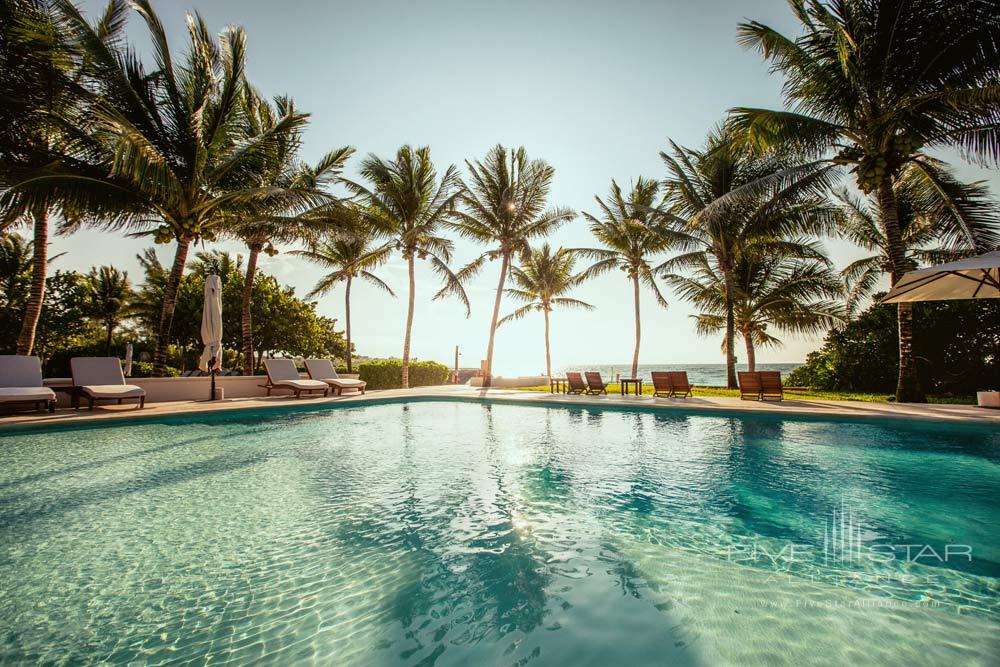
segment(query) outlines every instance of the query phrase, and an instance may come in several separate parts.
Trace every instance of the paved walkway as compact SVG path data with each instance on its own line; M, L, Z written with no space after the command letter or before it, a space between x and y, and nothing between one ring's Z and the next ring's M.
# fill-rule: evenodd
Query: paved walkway
M0 431L4 425L69 424L105 420L138 419L170 415L249 409L261 409L329 404L358 404L389 399L446 397L461 400L566 405L636 407L704 413L714 412L814 416L844 419L889 418L946 422L967 422L1000 425L1000 411L965 405L898 404L844 401L786 400L779 402L744 401L736 398L698 397L683 399L664 399L647 396L574 396L514 390L474 388L463 386L425 387L408 390L371 391L363 396L355 394L337 397L296 399L290 396L233 399L211 402L190 401L149 403L140 411L132 405L110 405L97 407L94 411L62 409L53 414L37 412L22 412L0 416Z

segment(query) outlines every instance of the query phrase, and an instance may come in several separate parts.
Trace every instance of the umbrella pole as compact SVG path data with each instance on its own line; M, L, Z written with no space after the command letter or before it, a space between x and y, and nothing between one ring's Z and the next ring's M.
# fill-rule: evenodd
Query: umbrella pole
M215 381L216 375L216 359L217 358L213 357L210 362L211 374L211 389L210 400L216 400L216 385Z

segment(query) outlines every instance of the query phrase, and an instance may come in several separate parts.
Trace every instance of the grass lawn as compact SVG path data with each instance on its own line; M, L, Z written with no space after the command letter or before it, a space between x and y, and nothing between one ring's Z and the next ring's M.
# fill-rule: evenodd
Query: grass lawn
M830 400L876 402L886 402L893 396L883 393L871 393L840 391L810 390L791 390L785 389L786 399L810 400ZM739 398L739 390L733 390L722 387L709 386L699 387L695 386L693 390L694 396L715 397L728 397ZM976 397L935 396L928 396L928 402L939 404L976 404ZM517 390L548 392L550 388L546 385L516 387ZM620 386L616 383L609 383L608 388L609 394L620 394ZM650 395L654 392L652 385L647 383L642 390L645 395Z

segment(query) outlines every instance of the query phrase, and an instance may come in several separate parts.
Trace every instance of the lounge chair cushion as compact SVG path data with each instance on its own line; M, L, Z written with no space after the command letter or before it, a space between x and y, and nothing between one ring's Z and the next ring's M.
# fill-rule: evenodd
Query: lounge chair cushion
M311 378L319 380L334 379L338 378L337 372L332 362L328 359L305 359L304 362L307 372Z
M328 359L306 359L305 364L307 371L312 379L324 382L331 386L342 388L356 388L360 389L366 387L366 382L361 380L350 378L340 378L332 362Z
M264 359L264 364L267 375L270 381L275 384L281 381L296 381L300 379L300 375L294 363L291 359L275 358L270 359Z
M55 395L53 391L46 387L2 387L0 390L0 403L28 401L51 401L55 400Z
M272 380L272 385L276 387L288 387L300 390L320 390L327 389L328 386L326 382L308 379L288 380Z
M362 387L366 386L366 382L361 380L348 378L320 378L321 381L333 386L348 388L355 387Z
M40 360L36 356L13 355L0 355L0 387L42 387L42 377Z
M115 357L75 357L70 360L73 381L76 386L109 386L116 385L124 387L125 383L120 360Z
M133 385L114 384L110 385L85 385L80 387L82 392L94 398L102 399L115 398L138 398L146 395L146 391L140 387Z

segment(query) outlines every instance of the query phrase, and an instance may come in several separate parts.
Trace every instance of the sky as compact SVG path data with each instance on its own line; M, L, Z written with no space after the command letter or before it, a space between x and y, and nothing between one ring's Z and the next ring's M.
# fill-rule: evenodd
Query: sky
M708 130L733 106L780 107L781 78L770 75L761 56L736 46L737 23L751 18L793 35L797 24L783 0L620 1L392 2L321 2L297 0L153 0L176 54L186 47L185 12L199 11L213 31L237 23L248 32L248 79L266 95L289 94L311 117L301 157L311 163L333 148L349 144L359 151L346 168L351 178L366 153L391 158L401 144L428 145L438 170L483 157L495 143L525 147L531 157L544 159L556 169L548 203L594 213L594 195L606 195L613 178L625 187L639 175L660 180L667 174L658 154L673 140L685 146L700 147ZM630 363L634 341L631 288L624 274L614 273L583 284L574 296L595 305L595 312L556 311L552 318L553 367ZM473 309L468 320L458 300L430 300L440 285L427 266L418 266L412 353L416 358L452 363L455 345L461 348L461 366L477 366L485 353L499 266L496 261L466 286ZM690 306L668 291L669 308L660 308L646 291L642 295L642 364L723 363L719 337L697 336ZM400 357L405 323L406 266L397 256L379 271L399 298L360 284L352 290L352 333L359 355ZM127 269L134 283L142 280L136 254L149 243L91 229L54 239L52 252L66 252L54 268L84 270L97 263ZM544 373L543 319L540 313L499 329L493 371L503 375ZM259 268L305 295L323 273L320 268L283 251L273 258L263 256ZM783 337L784 347L757 351L758 362L797 362L821 344L822 337ZM548 239L555 245L586 247L594 245L584 218L578 217ZM837 268L864 254L840 240L824 241ZM957 162L955 155L941 156L956 162L961 178L986 180L1000 193L999 175ZM127 36L151 63L145 27L138 15L131 16ZM319 313L343 318L343 289L319 299ZM485 249L456 238L454 269L475 258ZM238 243L213 243L204 248L246 253ZM93 17L104 3L85 0L81 6ZM169 264L173 246L156 246L161 260ZM501 313L511 312L518 304L506 299Z

